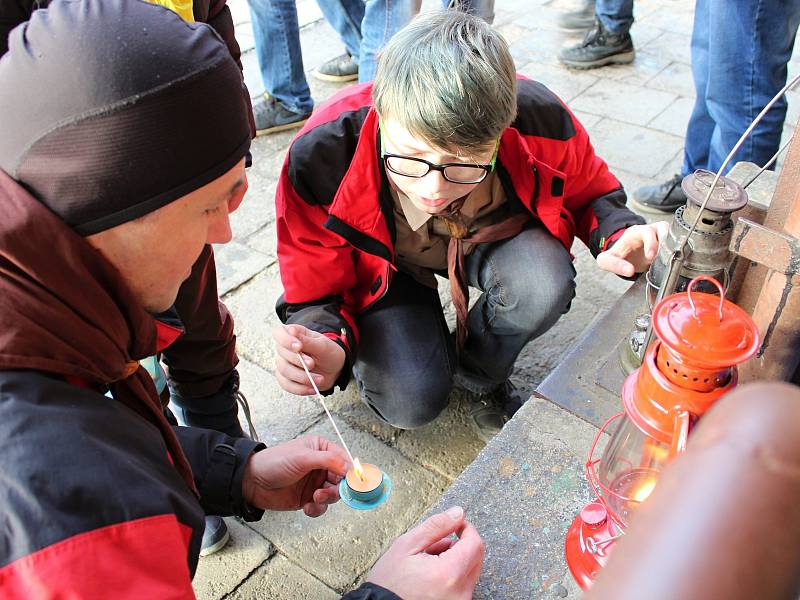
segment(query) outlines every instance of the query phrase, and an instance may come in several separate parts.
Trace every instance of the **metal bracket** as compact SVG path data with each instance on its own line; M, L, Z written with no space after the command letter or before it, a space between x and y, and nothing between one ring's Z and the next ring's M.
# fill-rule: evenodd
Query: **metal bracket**
M800 270L800 240L787 234L775 231L762 225L744 218L739 218L736 223L730 245L730 250L748 260L766 266L768 269L782 273L791 278L797 275Z

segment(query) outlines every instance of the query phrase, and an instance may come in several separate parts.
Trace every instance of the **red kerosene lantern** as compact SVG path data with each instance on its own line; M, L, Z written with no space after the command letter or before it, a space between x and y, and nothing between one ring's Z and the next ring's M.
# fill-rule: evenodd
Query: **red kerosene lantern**
M587 589L600 569L606 562L616 540L623 535L632 513L652 492L665 465L678 453L684 450L691 426L720 398L737 384L737 365L753 356L759 346L759 336L755 322L744 310L725 299L722 286L713 277L701 276L691 281L686 290L663 299L653 310L653 329L657 338L647 350L641 367L628 376L622 388L623 412L608 419L594 440L586 466L588 480L597 496L596 500L585 506L569 528L566 540L566 559L572 575L583 589ZM599 460L593 458L598 442L611 423L621 417L621 421ZM709 281L718 287L720 296L692 291L694 284L701 280Z

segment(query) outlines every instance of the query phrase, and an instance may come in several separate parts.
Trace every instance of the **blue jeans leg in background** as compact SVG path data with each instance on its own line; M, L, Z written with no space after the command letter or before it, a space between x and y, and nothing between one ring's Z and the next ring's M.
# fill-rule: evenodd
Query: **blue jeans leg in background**
M347 52L358 62L359 56L361 44L361 27L365 12L365 5L363 0L316 0L326 20L340 36L345 45Z
M696 92L695 105L687 128L682 176L702 168L716 172L747 127L786 82L787 67L800 21L800 3L795 0L697 0L692 40L692 69ZM775 104L730 162L749 161L763 165L778 151L787 104L785 98Z
M248 0L255 40L255 47L262 78L266 91L292 112L299 114L309 114L313 108L313 102L304 71L300 44L298 18L295 0Z
M633 0L596 0L595 9L595 13L605 30L615 35L624 35L628 33L634 21L633 12Z
M364 17L361 24L361 43L359 55L359 82L363 83L374 79L377 67L376 55L379 50L384 47L391 37L404 26L419 12L421 0L366 0Z

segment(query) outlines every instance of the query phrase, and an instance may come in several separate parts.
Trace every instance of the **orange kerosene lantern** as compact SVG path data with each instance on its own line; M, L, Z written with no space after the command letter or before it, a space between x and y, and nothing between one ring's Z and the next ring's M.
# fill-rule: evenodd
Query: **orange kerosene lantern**
M662 470L675 455L684 450L691 426L719 399L737 384L737 365L752 357L758 349L760 341L756 324L744 310L724 298L724 291L720 283L707 275L692 279L686 290L663 299L653 310L653 327L656 339L647 350L641 367L629 375L622 387L623 412L608 419L594 440L586 466L588 480L598 498L582 509L568 530L565 545L567 563L574 578L583 589L587 589L610 555L614 542L622 536L632 514L654 489ZM616 419L620 423L599 460L594 458L596 446L604 433ZM720 296L692 291L694 284L701 280L709 281L718 288Z

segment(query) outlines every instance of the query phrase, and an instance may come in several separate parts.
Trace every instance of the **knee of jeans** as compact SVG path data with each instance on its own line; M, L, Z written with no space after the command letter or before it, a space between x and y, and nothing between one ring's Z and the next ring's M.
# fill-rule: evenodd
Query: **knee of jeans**
M413 429L421 427L435 420L448 405L451 388L451 379L442 377L434 381L419 379L415 381L409 381L395 382L394 389L386 394L388 400L381 409L382 416L391 426L402 429Z
M562 315L568 311L575 294L575 273L571 264L566 264L557 269L548 269L546 273L539 273L534 277L521 277L503 283L499 292L496 296L498 303L502 306L500 318L521 330L538 330L543 322L552 320L553 324Z

